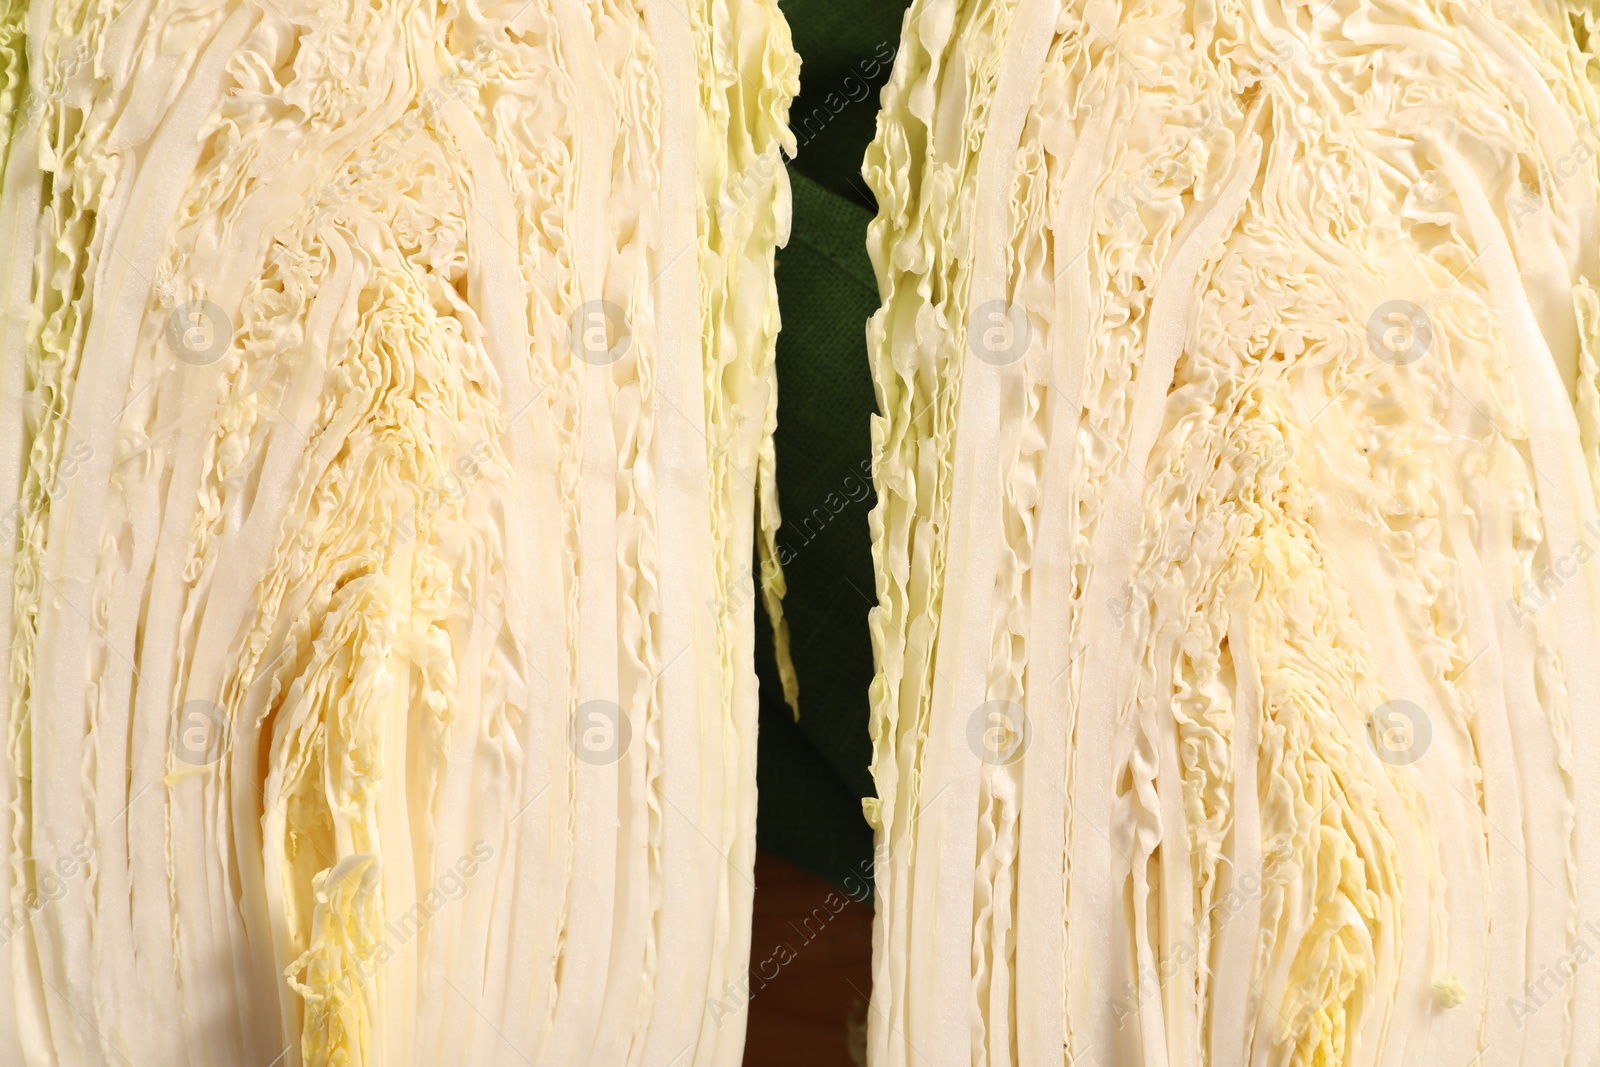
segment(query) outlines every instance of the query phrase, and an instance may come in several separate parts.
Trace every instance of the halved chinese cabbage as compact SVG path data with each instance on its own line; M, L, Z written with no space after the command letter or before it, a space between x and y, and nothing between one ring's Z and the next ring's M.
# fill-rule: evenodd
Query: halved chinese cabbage
M1261 3L914 0L865 171L881 207L869 240L884 299L868 330L877 387L873 726L878 900L871 1059L873 1064L1589 1064L1600 1050L1600 534L1596 513L1600 106L1592 8L1553 0L1265 0Z
M3 10L0 103L8 136L0 208L0 533L0 700L7 744L0 765L0 880L7 965L0 968L0 1062L26 1064L736 1064L745 1015L709 1004L746 966L753 854L756 703L750 598L729 596L749 575L758 496L770 549L775 301L772 254L788 233L787 185L776 160L798 74L785 23L772 0L507 0L486 5L204 0L108 5L39 0Z

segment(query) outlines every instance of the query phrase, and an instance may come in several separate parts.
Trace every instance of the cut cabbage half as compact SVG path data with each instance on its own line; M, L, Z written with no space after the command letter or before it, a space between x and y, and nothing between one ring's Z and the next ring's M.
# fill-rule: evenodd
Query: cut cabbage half
M1258 3L915 0L865 170L881 207L869 241L884 300L868 332L881 415L876 420L874 771L878 901L871 1041L873 1064L1591 1066L1600 1050L1600 406L1595 383L1600 342L1600 99L1593 8L1548 0L1264 0Z
M799 66L773 0L507 0L484 5L204 0L107 5L39 0L4 8L0 100L7 137L0 201L0 635L5 751L0 761L1 1063L37 1065L736 1064L743 1053L743 1001L752 884L756 699L749 579L753 542L772 548L774 246L786 240L790 207L780 155Z

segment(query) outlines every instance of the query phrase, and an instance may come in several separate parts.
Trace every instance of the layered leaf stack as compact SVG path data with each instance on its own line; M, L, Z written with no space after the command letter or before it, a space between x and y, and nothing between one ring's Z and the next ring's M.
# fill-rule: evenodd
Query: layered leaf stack
M9 7L1 31L6 151L0 198L0 649L0 856L6 965L0 968L0 1062L11 1064L737 1064L744 1012L709 1005L746 967L754 818L751 544L772 544L773 251L788 229L787 185L776 161L798 72L785 24L771 0L413 4L152 2L119 6L62 2Z
M884 300L868 331L881 412L877 422L875 754L878 902L871 1061L889 1064L1589 1064L1600 1050L1600 400L1595 392L1600 321L1600 71L1591 52L1595 13L1583 4L1403 0L1236 3L916 0L865 169L881 208L869 239Z

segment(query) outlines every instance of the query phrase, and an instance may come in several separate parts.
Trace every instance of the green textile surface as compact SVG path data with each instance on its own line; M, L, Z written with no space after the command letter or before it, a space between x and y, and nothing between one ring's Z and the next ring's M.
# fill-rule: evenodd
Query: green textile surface
M798 143L798 153L790 167L827 190L853 201L874 214L877 207L860 173L864 153L876 130L879 90L888 79L900 39L903 17L910 0L780 0L780 6L790 26L793 44L802 59L800 93L790 109L790 123ZM870 280L872 275L864 249L865 223L852 245ZM875 282L873 308L877 306Z
M777 543L788 586L785 607L799 689L799 722L784 704L765 614L757 608L757 668L761 689L757 833L759 846L837 885L855 889L871 862L872 836L860 809L860 798L871 795L868 690L874 671L866 614L875 600L867 516L872 504L869 421L876 407L866 353L865 322L879 305L877 283L863 244L875 207L859 170L875 128L879 90L889 75L907 0L779 0L802 58L801 91L790 112L800 151L788 168L793 194L793 222L788 246L778 251L776 277L783 327L777 342L779 409L775 441L779 503L783 520Z

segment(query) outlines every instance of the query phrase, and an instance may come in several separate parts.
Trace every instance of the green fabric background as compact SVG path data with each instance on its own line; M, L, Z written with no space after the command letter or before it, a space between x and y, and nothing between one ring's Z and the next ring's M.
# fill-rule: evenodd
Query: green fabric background
M758 845L838 885L869 868L873 839L859 807L861 798L872 794L867 694L874 670L866 614L875 600L867 519L871 504L869 419L876 406L866 357L864 323L878 306L878 287L863 242L876 207L860 173L862 157L875 131L879 89L889 76L907 0L779 0L802 60L801 90L790 112L800 151L788 168L794 198L790 243L777 254L776 277L783 327L777 343L779 414L775 438L779 500L784 522L778 540L788 586L785 607L799 687L799 722L784 703L765 615L757 610L757 669L762 687L758 760Z

